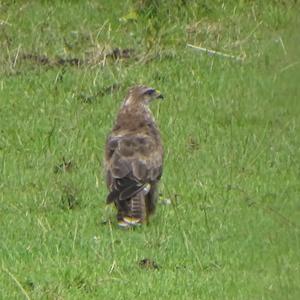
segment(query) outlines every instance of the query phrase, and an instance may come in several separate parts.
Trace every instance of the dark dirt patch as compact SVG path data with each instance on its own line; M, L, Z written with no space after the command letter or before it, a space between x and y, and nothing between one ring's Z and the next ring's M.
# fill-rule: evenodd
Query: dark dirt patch
M135 52L134 49L130 48L123 49L117 48L116 48L111 51L111 52L106 55L107 57L111 57L116 60L119 59L128 59L133 57Z
M50 64L50 61L48 57L44 55L32 54L23 54L18 58L21 60L29 60L37 64L45 65Z
M26 53L20 54L14 59L20 62L24 61L28 61L35 64L40 65L53 67L58 66L72 66L76 67L97 65L97 64L111 60L115 61L134 58L135 56L135 50L131 48L127 48L123 49L119 48L115 48L110 51L106 52L101 51L95 52L88 55L88 57L82 58L74 57L70 58L58 57L53 58L48 56L34 53Z
M160 269L159 265L153 260L146 258L143 259L138 262L138 263L140 267L145 269L152 270L150 269L155 270L156 270Z
M51 58L45 55L34 54L32 53L28 53L26 54L21 54L19 58L19 61L29 61L36 64L40 65L55 66L65 66L67 65L72 66L76 66L78 67L83 64L82 60L78 58L64 58L60 57L56 58Z

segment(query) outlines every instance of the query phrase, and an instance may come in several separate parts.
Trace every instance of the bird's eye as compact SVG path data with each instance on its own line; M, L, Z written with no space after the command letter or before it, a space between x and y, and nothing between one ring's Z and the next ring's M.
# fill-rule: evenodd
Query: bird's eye
M144 94L148 95L152 95L155 91L154 89L147 89Z

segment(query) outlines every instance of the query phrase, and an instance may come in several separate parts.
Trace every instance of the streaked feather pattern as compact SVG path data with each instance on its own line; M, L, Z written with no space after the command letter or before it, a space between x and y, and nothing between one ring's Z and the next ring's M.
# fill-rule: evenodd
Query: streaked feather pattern
M151 88L144 86L137 86L129 90L128 94L123 103L117 117L116 123L106 141L105 158L106 180L109 191L107 198L107 203L114 203L118 211L117 218L120 226L131 226L147 222L149 215L154 212L156 204L158 182L162 174L163 164L163 149L161 141L160 134L148 105L153 100L157 98L162 98L161 94Z

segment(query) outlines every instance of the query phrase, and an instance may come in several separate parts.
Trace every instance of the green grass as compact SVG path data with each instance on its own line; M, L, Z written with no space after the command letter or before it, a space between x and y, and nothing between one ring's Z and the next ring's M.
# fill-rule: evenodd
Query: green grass
M300 299L299 171L300 159L299 47L300 41L296 19L300 12L294 1L223 1L179 1L167 1L157 6L158 1L93 1L78 1L14 1L2 1L0 7L0 165L0 299L126 299L139 296L148 299ZM152 108L161 129L165 147L165 166L161 186L162 199L171 199L171 205L158 204L157 212L148 225L130 232L118 229L114 220L114 211L105 207L106 188L104 183L102 165L104 143L127 87L137 83L143 83L159 89L165 96L165 102L153 104ZM243 62L205 54L185 47L189 43L246 58ZM103 61L102 49L106 54L116 47L135 49L134 58L116 60L109 58ZM138 263L145 258L153 260L160 269L142 268ZM83 62L79 67L67 63L57 64L58 59L77 58ZM27 56L47 57L50 62L42 64ZM63 167L63 160L72 162L67 172ZM104 91L114 84L117 88L110 93Z

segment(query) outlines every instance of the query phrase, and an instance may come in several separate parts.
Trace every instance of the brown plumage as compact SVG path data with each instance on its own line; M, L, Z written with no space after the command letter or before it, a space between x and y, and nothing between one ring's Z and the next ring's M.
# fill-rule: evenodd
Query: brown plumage
M109 191L107 198L107 203L114 203L117 209L117 215L118 225L126 227L144 223L148 221L149 215L154 212L156 204L158 182L162 174L163 162L163 150L159 130L156 125L152 114L148 106L151 101L158 98L163 98L159 92L151 88L144 86L135 86L129 90L117 116L115 124L106 142L105 155L106 180Z

